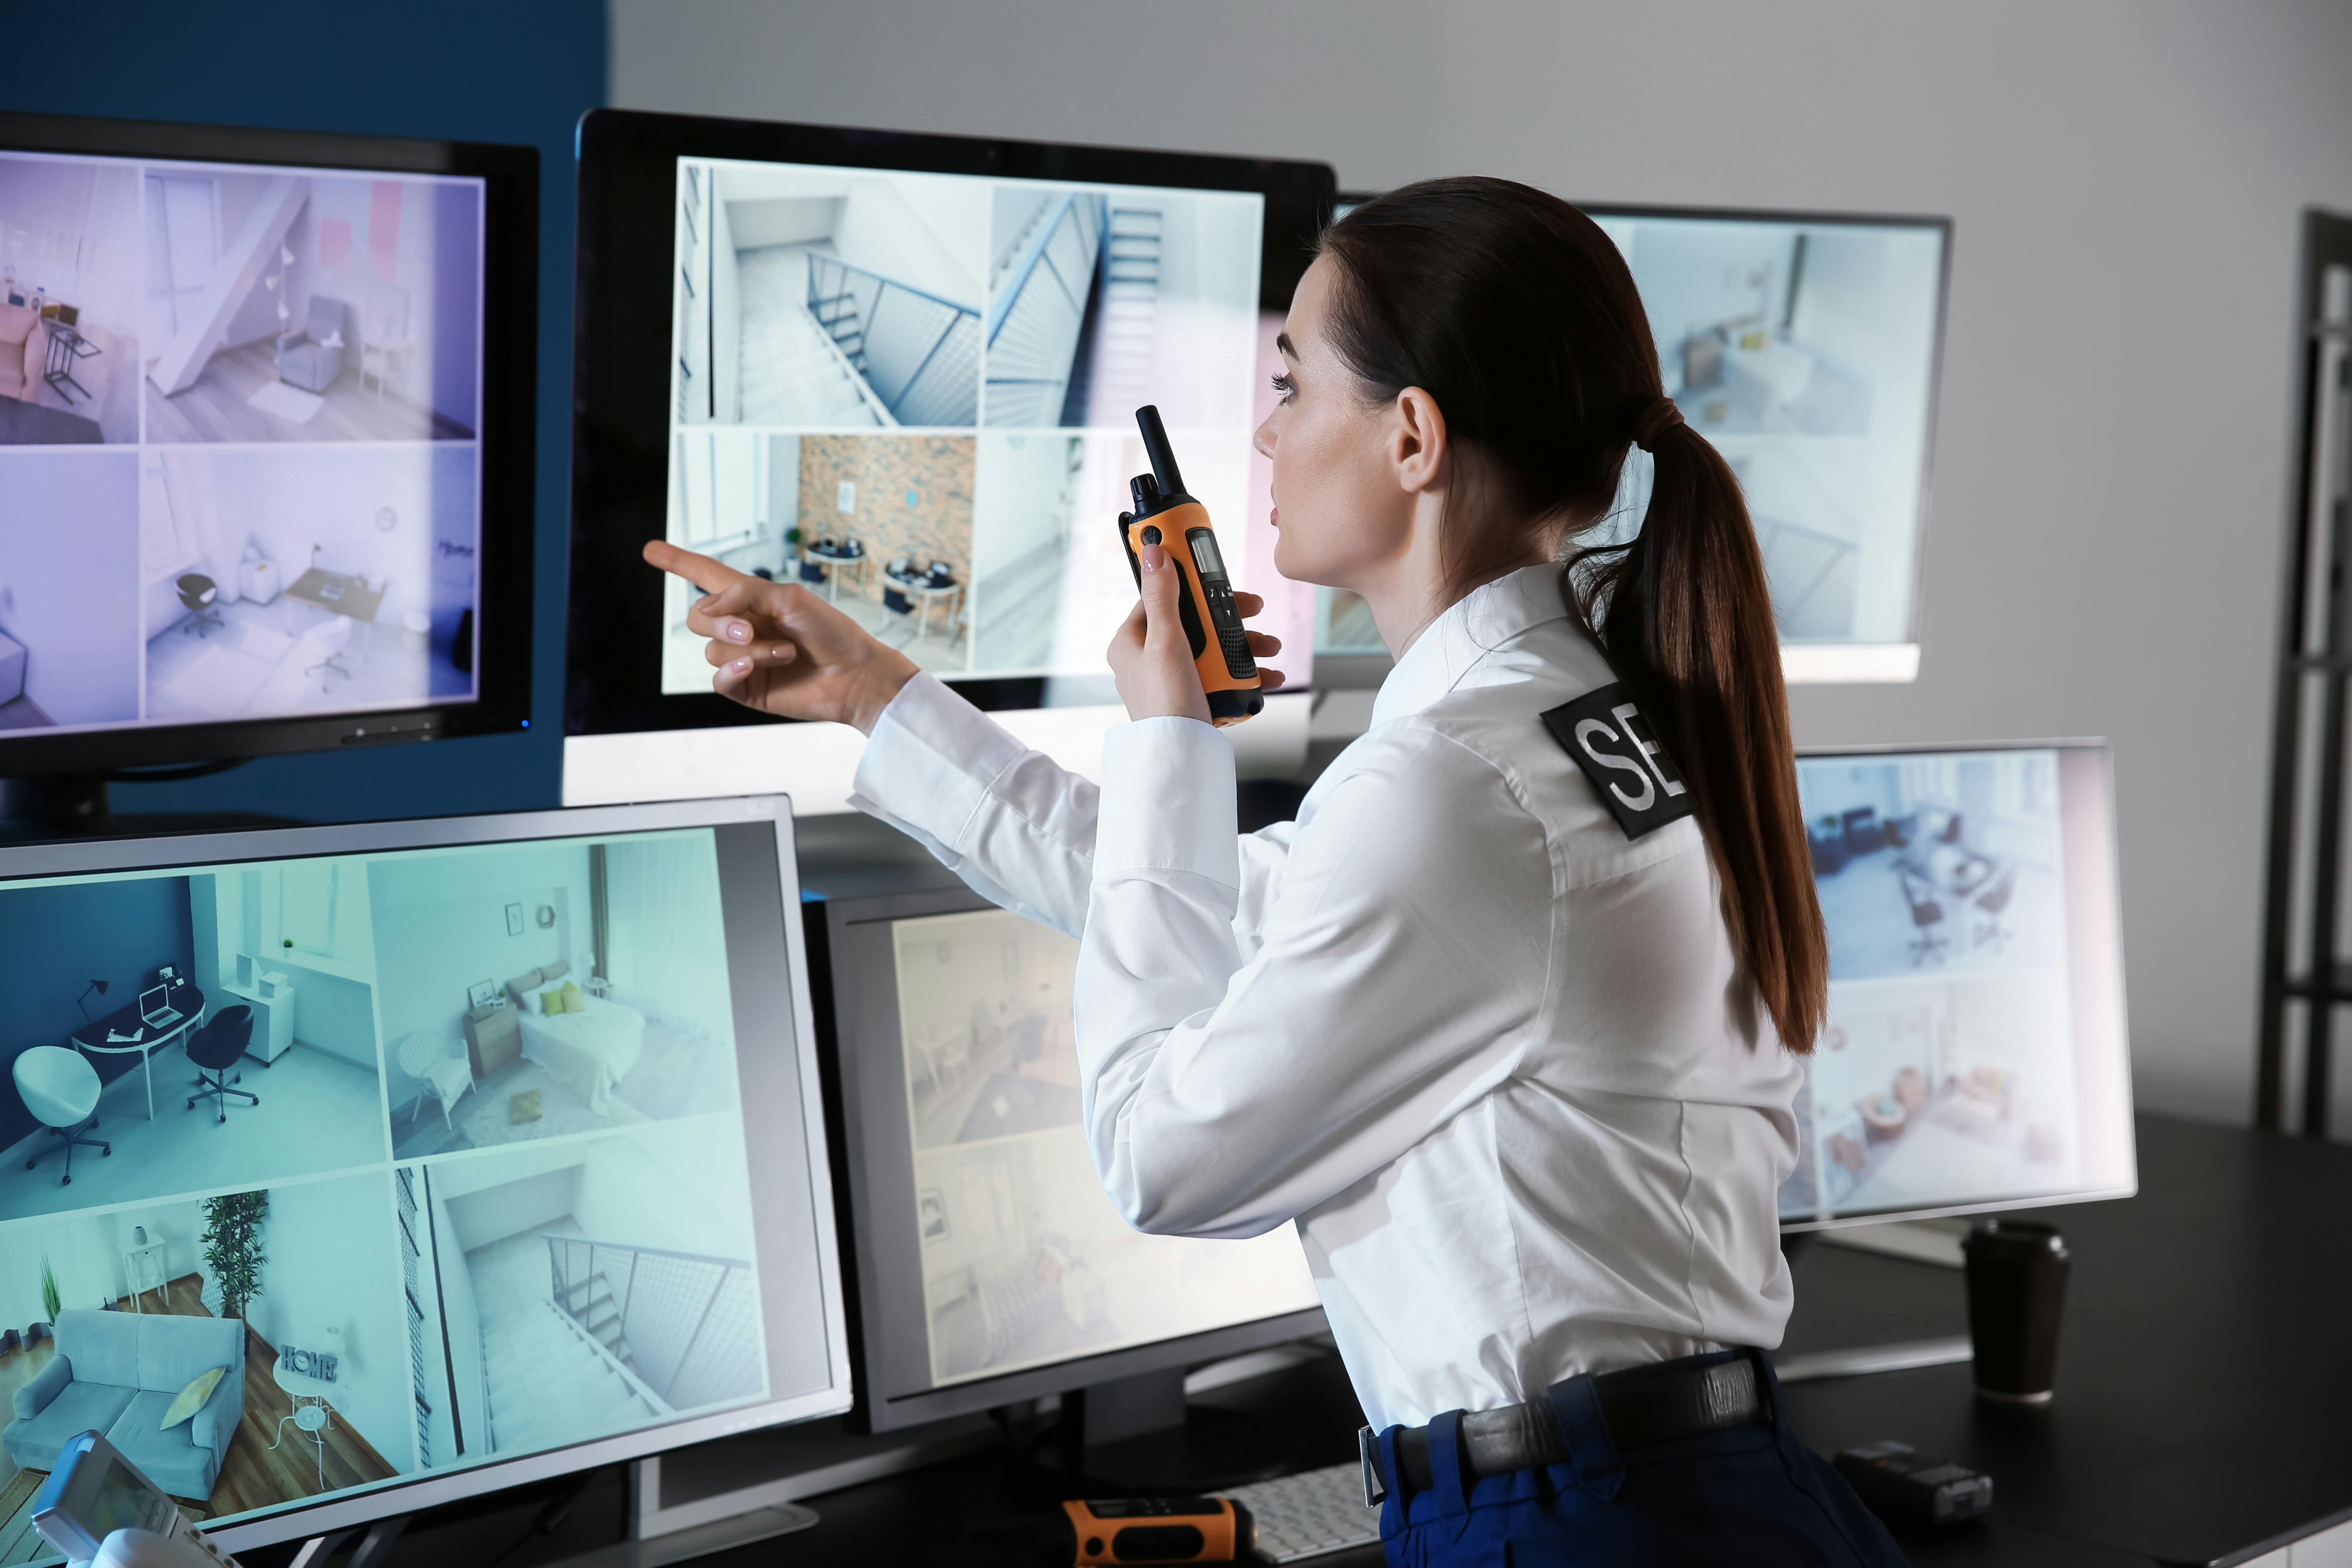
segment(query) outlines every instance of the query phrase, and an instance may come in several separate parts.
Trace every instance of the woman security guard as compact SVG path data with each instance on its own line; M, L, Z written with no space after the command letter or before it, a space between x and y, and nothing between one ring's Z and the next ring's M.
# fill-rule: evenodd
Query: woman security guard
M1774 1199L1796 1156L1792 1100L1825 1005L1826 953L1802 831L1774 626L1759 552L1732 472L1663 395L1655 344L1625 261L1598 227L1567 203L1505 181L1458 178L1411 186L1362 205L1328 231L1285 323L1280 404L1255 437L1273 462L1280 571L1362 595L1396 660L1366 732L1318 780L1294 823L1237 837L1233 752L1208 720L1161 548L1145 549L1142 597L1108 654L1132 721L1107 738L1100 790L1059 770L817 598L656 542L646 558L713 591L691 613L724 693L771 712L852 722L871 736L856 776L857 804L913 835L991 900L1081 937L1076 1013L1089 1142L1105 1187L1139 1229L1207 1237L1252 1237L1294 1218L1364 1412L1393 1563L1887 1563L1901 1557L1841 1479L1789 1433L1762 1348L1778 1343L1792 1300ZM1592 546L1632 445L1654 457L1653 495L1638 538Z

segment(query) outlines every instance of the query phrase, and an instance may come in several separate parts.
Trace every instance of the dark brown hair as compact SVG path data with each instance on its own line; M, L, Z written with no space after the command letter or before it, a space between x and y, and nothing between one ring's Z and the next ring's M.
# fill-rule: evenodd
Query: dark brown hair
M1778 641L1760 552L1735 475L1698 432L1677 423L1652 438L1654 481L1638 534L1620 542L1590 542L1608 518L1637 425L1664 396L1656 344L1632 275L1617 247L1590 218L1565 201L1510 181L1461 176L1408 185L1362 205L1324 234L1321 251L1337 265L1332 342L1372 396L1384 400L1417 385L1439 405L1449 437L1486 460L1467 466L1500 491L1446 519L1442 544L1449 600L1525 563L1548 531L1564 525L1573 547L1562 591L1682 768L1721 882L1723 913L1736 951L1782 1043L1810 1052L1826 1009L1827 955L1800 805Z

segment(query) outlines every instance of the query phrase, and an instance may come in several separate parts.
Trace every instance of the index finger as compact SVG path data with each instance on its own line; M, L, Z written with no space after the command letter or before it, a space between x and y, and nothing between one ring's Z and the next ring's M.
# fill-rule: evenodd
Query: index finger
M1265 601L1262 596L1252 593L1236 590L1234 595L1236 609L1239 615L1245 618L1260 614L1265 607Z
M705 595L714 595L730 587L759 581L708 556L687 551L660 539L647 542L643 550L644 560L668 574L678 576Z

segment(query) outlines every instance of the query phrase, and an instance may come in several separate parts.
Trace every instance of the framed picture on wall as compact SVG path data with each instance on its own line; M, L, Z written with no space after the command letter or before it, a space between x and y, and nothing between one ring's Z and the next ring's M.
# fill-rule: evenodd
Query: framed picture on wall
M524 915L522 903L513 902L505 906L505 916L507 934L519 937L524 931Z
M473 984L468 989L469 1002L474 1008L478 1008L501 1005L503 1000L503 988L496 980L486 980Z
M920 1234L925 1242L943 1240L950 1235L950 1229L941 1189L926 1189L919 1194L919 1203Z

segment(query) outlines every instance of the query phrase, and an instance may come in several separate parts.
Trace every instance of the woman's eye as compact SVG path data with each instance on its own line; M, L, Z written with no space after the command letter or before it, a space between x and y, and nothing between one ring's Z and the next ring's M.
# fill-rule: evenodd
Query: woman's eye
M1286 374L1276 374L1271 377L1272 387L1279 395L1282 403L1288 404L1296 395L1296 381Z

